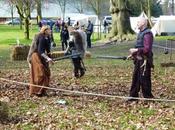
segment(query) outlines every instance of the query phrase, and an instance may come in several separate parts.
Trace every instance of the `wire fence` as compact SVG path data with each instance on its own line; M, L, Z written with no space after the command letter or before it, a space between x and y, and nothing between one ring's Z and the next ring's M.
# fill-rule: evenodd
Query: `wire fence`
M171 39L167 39L166 41L158 41L153 44L153 46L155 54L161 57L162 54L162 58L163 56L162 62L175 62L175 40Z

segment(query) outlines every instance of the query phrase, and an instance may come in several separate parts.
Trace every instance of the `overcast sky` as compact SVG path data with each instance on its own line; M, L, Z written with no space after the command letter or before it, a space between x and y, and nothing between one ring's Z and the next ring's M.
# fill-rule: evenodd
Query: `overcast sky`
M59 5L55 4L46 4L48 5L44 5L42 9L42 16L45 17L62 17L62 15ZM11 17L10 10L10 9L7 5L1 4L0 5L0 17ZM69 7L68 8L67 6L66 13L74 13L75 11ZM32 17L36 17L36 10L34 10L31 15ZM19 17L19 16L16 10L15 9L14 16L15 17Z

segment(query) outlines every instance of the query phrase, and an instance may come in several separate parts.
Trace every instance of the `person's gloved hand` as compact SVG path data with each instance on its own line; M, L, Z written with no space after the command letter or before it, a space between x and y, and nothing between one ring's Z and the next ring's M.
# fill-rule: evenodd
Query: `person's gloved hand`
M47 62L49 62L49 64L54 64L54 62L50 57L49 59L48 57Z
M132 55L131 54L127 56L127 60L128 60L132 59Z
M132 48L129 50L131 54L133 54L139 50L136 48Z

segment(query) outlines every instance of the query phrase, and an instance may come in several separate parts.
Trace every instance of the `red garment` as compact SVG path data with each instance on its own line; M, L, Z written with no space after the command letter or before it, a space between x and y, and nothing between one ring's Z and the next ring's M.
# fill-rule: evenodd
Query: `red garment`
M141 55L146 55L151 52L152 52L153 36L152 33L148 33L144 35L144 48L138 48L138 53Z

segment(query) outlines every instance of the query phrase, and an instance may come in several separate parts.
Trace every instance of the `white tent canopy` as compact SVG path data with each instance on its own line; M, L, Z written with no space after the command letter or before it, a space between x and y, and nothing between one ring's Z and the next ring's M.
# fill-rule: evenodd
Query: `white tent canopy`
M175 33L175 16L169 16L163 15L165 16L161 16L158 18L154 18L152 17L151 19L153 23L155 23L151 30L154 36L157 35L155 34L161 35L161 33ZM131 29L136 33L140 32L139 31L137 28L137 24L140 18L141 17L145 17L147 20L148 18L144 12L143 12L137 17L130 17L130 19Z
M152 29L151 29L154 35L159 34L157 35L161 35L161 33L175 33L175 26L174 28L175 24L175 16L160 16L157 20L155 24Z
M148 18L144 11L140 14L139 18L140 17L143 17L147 19L148 19Z

